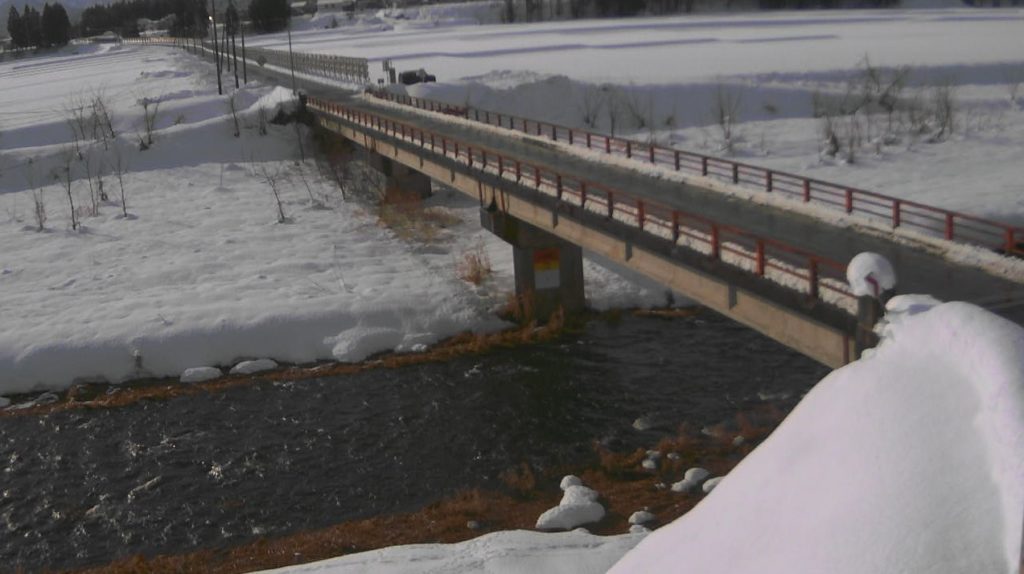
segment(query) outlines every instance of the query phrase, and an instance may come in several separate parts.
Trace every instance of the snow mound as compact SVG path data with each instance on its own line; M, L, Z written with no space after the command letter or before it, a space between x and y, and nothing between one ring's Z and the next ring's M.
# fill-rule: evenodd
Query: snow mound
M896 284L896 276L891 264L885 257L879 254L870 252L863 252L852 258L847 268L847 279L855 296L878 296L883 292L894 288Z
M630 515L628 520L629 524L634 525L640 525L645 524L651 522L655 520L655 515L648 511L636 511Z
M573 475L567 475L563 477L560 483L560 489L564 491L573 486L577 486L582 485L582 481L577 476Z
M568 474L561 482L564 493L559 505L544 512L537 520L536 529L562 529L567 530L575 528L581 525L596 522L603 518L605 511L604 507L596 501L599 495L596 491L580 484L577 477Z
M215 379L222 376L222 372L218 369L213 367L195 367L184 370L179 380L183 383L196 383Z
M492 533L456 544L423 544L400 546L354 554L324 561L284 568L273 572L322 574L329 573L418 574L427 572L448 574L495 573L513 573L530 574L556 572L605 572L616 559L642 539L641 535L627 535L604 537L592 535L582 530L559 533L542 533L518 530Z
M699 467L695 467L687 470L684 475L683 479L671 485L671 490L675 492L689 492L700 486L701 482L710 475L709 471Z
M252 360L240 362L230 370L230 374L237 375L244 375L253 374L277 368L278 364L274 361L270 359L259 359L255 360Z
M925 298L902 298L886 317L883 341L873 353L830 374L811 391L783 423L690 513L652 534L611 569L615 573L674 571L683 563L692 572L766 573L813 572L852 574L871 572L1017 573L1020 561L1024 502L1024 328L967 303L944 303L927 309Z

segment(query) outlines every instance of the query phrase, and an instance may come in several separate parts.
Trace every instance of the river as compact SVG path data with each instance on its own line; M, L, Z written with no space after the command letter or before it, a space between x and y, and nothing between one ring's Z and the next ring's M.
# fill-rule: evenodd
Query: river
M595 439L620 450L650 445L685 421L700 426L731 417L737 410L768 400L795 401L826 373L827 369L754 332L706 311L694 317L669 319L625 315L619 320L591 320L583 330L554 341L436 363L331 378L290 382L263 381L214 393L139 402L126 407L0 418L0 459L5 467L0 504L0 571L60 569L97 565L135 554L154 555L228 546L382 513L413 510L466 487L498 487L498 474L525 461L541 469L587 461ZM639 416L656 423L653 429L638 432L632 424Z

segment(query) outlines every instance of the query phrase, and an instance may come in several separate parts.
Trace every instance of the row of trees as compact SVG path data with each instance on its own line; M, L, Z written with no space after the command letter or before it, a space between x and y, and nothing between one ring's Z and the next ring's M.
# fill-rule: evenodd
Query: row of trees
M538 21L571 18L595 17L619 17L643 14L658 15L662 14L689 13L695 10L744 8L748 9L757 8L765 10L780 9L841 8L886 7L897 5L898 0L503 0L503 17L506 22L523 21Z
M41 14L33 7L26 5L21 13L12 5L9 12L7 27L13 46L17 48L64 46L70 41L71 33L71 24L65 9L59 2L52 5L46 3Z
M173 15L168 32L174 37L199 37L208 35L209 15L208 0L120 0L108 5L95 5L88 8L82 13L80 28L83 36L92 36L109 30L125 37L139 36L138 20L143 19L158 21ZM271 32L284 29L290 18L290 8L287 0L251 0L248 6L248 15L256 32ZM227 18L238 22L238 12L234 0L230 0L225 10Z

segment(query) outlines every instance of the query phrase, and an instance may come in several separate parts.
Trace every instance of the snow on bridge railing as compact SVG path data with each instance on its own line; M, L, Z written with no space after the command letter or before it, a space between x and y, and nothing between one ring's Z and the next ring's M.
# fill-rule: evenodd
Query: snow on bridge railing
M524 185L566 204L634 228L663 240L805 294L811 298L829 303L853 313L856 300L845 281L845 265L835 261L772 239L764 238L742 229L619 191L598 183L565 175L545 167L522 161L495 151L334 102L308 97L307 105L314 112L379 131L445 157L453 158L473 169Z
M896 228L909 229L951 241L958 241L1004 252L1024 255L1024 228L878 193L707 155L635 141L479 109L455 106L437 101L390 93L384 90L370 90L372 95L381 99L425 110L461 116L479 122L627 158L719 180L736 185L758 189L807 203L817 204L837 211L864 216Z

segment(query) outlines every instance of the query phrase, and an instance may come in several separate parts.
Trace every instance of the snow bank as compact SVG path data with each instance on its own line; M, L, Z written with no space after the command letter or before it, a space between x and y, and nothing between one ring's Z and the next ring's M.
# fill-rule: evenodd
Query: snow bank
M560 573L564 574L604 572L626 551L633 547L644 537L641 533L609 537L594 536L582 530L568 532L547 534L527 531L511 531L492 533L462 543L441 545L408 545L355 554L325 561L284 568L272 571L293 574L315 573L322 574L330 573L417 574L429 573L446 574L471 574L475 573L516 574Z
M829 572L835 574L874 572L1016 573L1020 559L1024 494L1024 329L965 302L927 307L927 299L898 297L891 303L883 343L868 356L829 375L810 392L785 422L692 512L651 535L611 570L616 573L672 571L684 564L695 572Z

